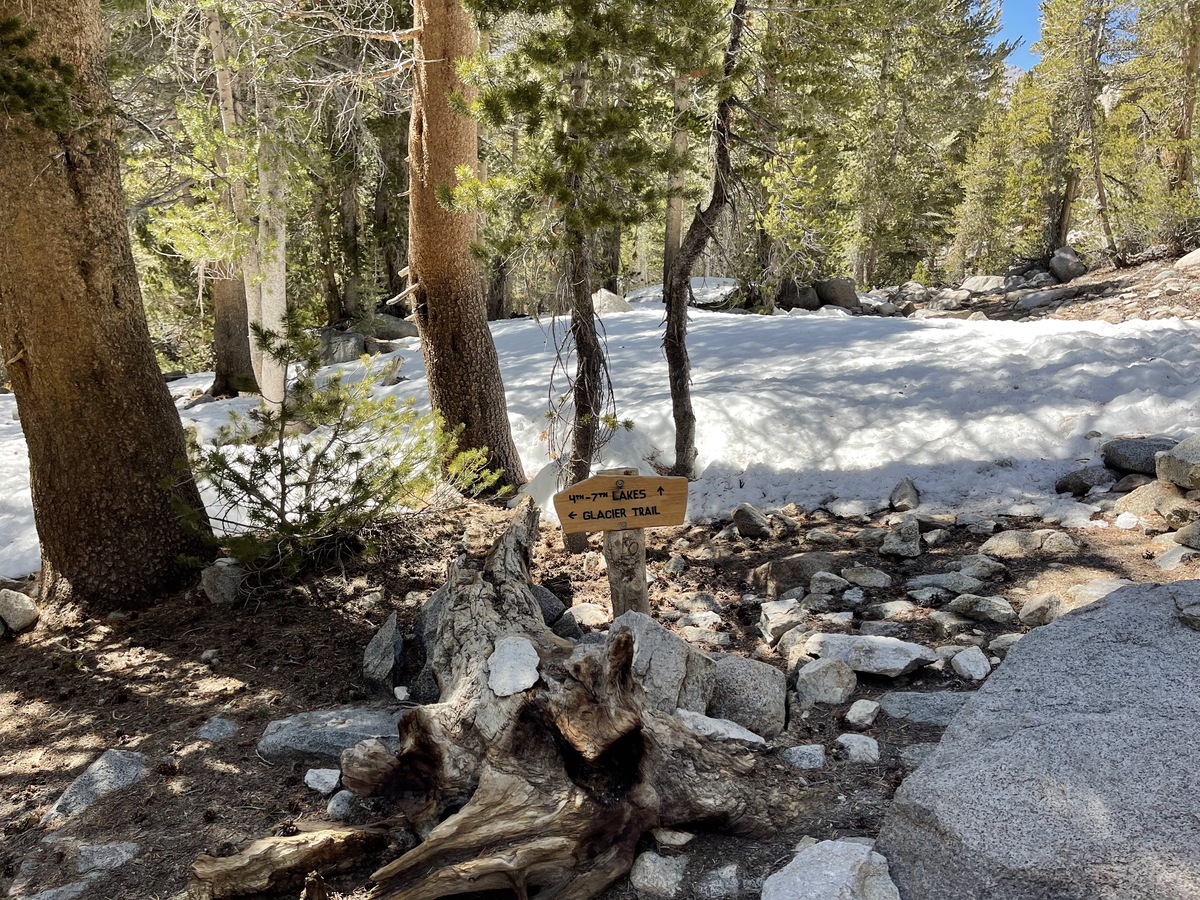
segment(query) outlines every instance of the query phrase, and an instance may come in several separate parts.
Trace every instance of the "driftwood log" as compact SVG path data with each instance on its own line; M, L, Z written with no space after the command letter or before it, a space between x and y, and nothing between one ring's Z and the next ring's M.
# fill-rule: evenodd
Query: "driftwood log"
M370 740L344 753L343 785L405 817L422 842L373 874L373 899L416 900L498 889L544 900L586 900L630 871L640 837L654 826L684 826L764 837L801 812L801 784L769 752L741 742L716 740L696 734L674 715L651 707L632 670L634 639L629 630L614 629L605 642L575 645L547 629L529 584L529 553L537 538L538 509L526 499L480 569L452 564L429 661L441 690L439 701L410 710L399 723L400 751L391 754L381 742ZM489 687L489 661L499 640L526 637L538 654L538 681L528 689L500 697Z

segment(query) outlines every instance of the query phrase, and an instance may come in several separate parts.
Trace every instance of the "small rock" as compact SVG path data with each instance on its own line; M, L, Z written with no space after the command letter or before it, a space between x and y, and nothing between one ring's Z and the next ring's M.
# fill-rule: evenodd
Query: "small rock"
M989 643L988 650L993 653L997 653L1006 654L1013 646L1019 642L1024 635L1020 633L1009 633L998 636Z
M896 677L910 672L937 659L936 654L927 647L887 637L855 635L840 635L819 633L809 637L804 646L805 652L812 656L836 659L846 663L853 671Z
M875 764L879 762L880 754L879 744L875 739L868 736L848 733L839 736L834 742L844 751L848 762L858 764Z
M716 660L716 676L712 697L706 713L720 719L731 720L765 738L771 739L782 733L786 720L786 705L787 687L785 675L776 668L765 663L732 655L721 655Z
M1200 522L1194 522L1180 528L1175 534L1175 539L1178 544L1191 549L1200 549Z
M690 860L688 856L664 857L652 851L648 851L639 855L634 863L629 876L630 882L640 897L645 896L668 898L673 898L678 895L686 869Z
M550 590L542 585L535 584L531 586L532 592L537 602L544 621L548 626L552 626L562 615L566 611L566 606L559 597ZM672 561L683 557L673 556Z
M787 748L780 753L781 758L787 763L795 768L804 770L819 769L825 767L825 748L817 743L809 745L803 745Z
M910 593L925 588L936 588L956 595L966 593L977 593L984 589L985 584L978 579L956 572L919 576L909 579L906 586Z
M1008 567L1002 563L984 554L973 554L962 559L958 571L963 575L982 580L1003 576L1008 573Z
M308 770L304 777L304 783L311 789L325 796L329 796L335 792L340 782L341 776L340 769L326 768L314 768Z
M705 873L696 881L695 896L700 900L725 900L725 898L736 898L741 892L741 880L738 865L734 862L717 869Z
M865 699L861 699L852 703L845 716L845 721L850 725L861 728L870 727L874 722L881 707L878 702Z
M242 584L246 576L246 571L232 558L223 558L215 561L213 565L204 568L201 573L201 587L210 602L216 604L230 604L239 598Z
M1116 578L1098 578L1068 589L1065 599L1068 610L1073 610L1082 606L1089 605L1124 587L1130 586L1134 583L1128 579Z
M685 557L679 554L673 553L663 567L663 572L670 576L679 576L685 573L689 569L689 565Z
M857 677L849 665L837 659L821 658L803 666L796 674L796 688L801 697L812 703L839 705L848 701L857 688Z
M717 600L710 594L705 592L697 592L676 597L673 605L682 612L689 613L707 611L720 612L721 607Z
M1200 551L1181 545L1177 545L1164 553L1155 560L1155 566L1162 571L1170 572L1175 570L1188 561L1200 555Z
M915 516L910 514L905 516L898 527L886 537L880 549L880 554L914 558L921 555L921 546L919 524Z
M863 588L882 589L890 588L892 584L892 577L887 573L877 568L860 566L847 568L841 571L841 577L849 583Z
M991 673L991 666L986 656L978 647L972 646L955 655L951 662L951 666L960 677L975 681L981 681Z
M858 606L865 600L865 594L861 588L855 587L844 591L841 598L843 603L850 606Z
M651 830L651 833L659 847L668 847L674 849L679 849L691 843L694 839L695 835L691 833L663 828L656 828Z
M895 487L890 494L889 503L892 509L903 512L912 510L920 505L920 494L911 478L905 477Z
M1003 596L982 596L970 594L961 594L952 601L949 606L950 610L977 621L986 621L1001 624L1014 624L1017 620L1017 615L1009 602Z
M305 712L268 724L258 745L258 753L269 762L340 763L341 752L362 741L378 737L394 748L398 743L397 724L401 714L384 710L348 707L339 709Z
M713 718L684 709L677 709L675 713L677 717L696 733L718 740L742 740L750 743L765 744L765 740L760 736L729 720Z
M1091 466L1065 475L1056 482L1055 489L1058 493L1069 493L1077 497L1082 497L1096 487L1113 484L1120 479L1121 474L1104 466Z
M238 731L238 725L231 720L218 716L212 716L196 733L196 737L201 740L209 741L214 743L235 735Z
M1109 492L1127 494L1139 488L1153 483L1155 480L1152 476L1137 474L1129 474L1124 477L1111 488Z
M799 601L793 599L769 601L761 605L759 627L764 638L771 644L776 643L782 635L806 621L808 617L807 611L801 607Z
M354 822L364 817L368 812L362 801L352 792L348 790L341 790L334 794L329 800L326 807L326 815L328 819L337 822Z
M33 599L23 593L8 589L0 589L0 619L6 627L14 632L21 632L33 626L39 618L39 612Z
M212 665L219 661L220 651L216 649L205 649L200 655L200 661L203 663Z
M820 594L827 595L842 592L850 587L850 582L843 578L830 572L820 572L813 575L810 581L809 590L811 594Z
M372 637L364 651L362 670L365 684L375 693L384 697L391 698L396 684L396 680L404 665L403 636L397 629L397 613L393 611Z
M873 527L868 527L860 530L851 538L852 542L862 547L874 549L881 547L883 542L886 538L888 533L886 529Z
M488 660L488 686L497 697L506 697L524 691L536 684L539 678L538 668L541 662L536 649L527 638L516 636L509 636L496 641L494 649Z
M860 611L864 619L888 620L909 618L921 608L907 600L895 600L869 606Z
M1068 610L1061 598L1054 594L1047 593L1031 598L1024 603L1019 615L1019 621L1023 624L1030 626L1038 626L1047 624L1060 616Z
M980 553L994 557L1005 559L1023 558L1041 549L1045 537L1032 532L1014 531L1004 531L989 538L980 549Z
M939 610L932 613L929 617L929 621L933 624L936 634L942 638L949 638L972 628L974 624L970 619L948 610Z
M935 529L923 534L922 538L928 547L936 547L945 543L949 539L950 534L947 530L941 529Z
M742 537L754 539L762 539L771 537L770 524L765 514L749 503L743 503L736 508L732 514L733 523Z

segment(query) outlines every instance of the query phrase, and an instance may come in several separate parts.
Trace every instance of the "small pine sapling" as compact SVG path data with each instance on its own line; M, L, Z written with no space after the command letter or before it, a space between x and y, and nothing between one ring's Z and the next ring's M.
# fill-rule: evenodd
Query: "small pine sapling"
M477 494L495 485L497 474L486 469L485 451L455 452L455 435L445 429L436 414L415 411L413 401L374 396L371 391L383 369L364 361L363 377L348 381L342 372L320 373L319 342L303 330L296 316L289 312L282 335L260 329L254 335L261 349L289 373L282 404L263 404L246 415L234 414L211 447L193 446L193 467L204 491L217 502L209 502L211 524L224 535L218 539L240 563L261 572L278 569L285 575L330 563L352 545L359 529L380 517L422 511L449 494Z

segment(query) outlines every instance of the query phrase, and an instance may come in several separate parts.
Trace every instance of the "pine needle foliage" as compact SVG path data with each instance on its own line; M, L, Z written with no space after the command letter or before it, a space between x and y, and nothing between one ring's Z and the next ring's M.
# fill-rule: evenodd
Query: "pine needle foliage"
M435 414L418 412L411 401L397 402L395 398L373 396L372 389L381 370L366 363L365 377L351 381L338 372L322 378L318 355L319 342L302 328L295 313L288 315L282 335L259 329L254 336L264 351L296 376L288 380L286 400L278 406L264 404L245 415L234 414L212 447L193 447L193 467L198 481L217 495L217 510L209 516L225 547L239 562L257 570L281 570L285 576L333 562L355 543L355 534L377 518L422 511L450 496L475 495L495 486L498 475L486 469L486 450L456 452L454 434L446 430Z
M63 133L70 128L72 117L70 89L75 80L75 69L55 54L44 60L38 58L32 51L38 32L18 17L0 17L0 121L0 127L14 120L25 120L37 128Z

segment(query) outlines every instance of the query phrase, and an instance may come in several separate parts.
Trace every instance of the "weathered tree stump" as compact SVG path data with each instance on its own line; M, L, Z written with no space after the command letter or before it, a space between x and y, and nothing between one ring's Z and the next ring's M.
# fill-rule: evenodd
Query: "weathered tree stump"
M379 741L367 741L343 755L343 783L361 795L373 797L406 817L423 842L373 874L377 900L422 900L473 891L510 888L519 897L590 899L630 869L641 835L656 826L689 826L763 837L799 814L801 787L768 752L737 741L719 741L698 735L672 714L650 708L631 667L635 640L628 630L617 630L603 643L575 645L554 635L544 623L529 584L529 552L537 536L538 510L526 499L479 571L452 564L429 661L441 690L439 702L410 710L400 722L400 750L393 756ZM538 678L531 687L500 697L489 684L489 660L499 639L525 637L538 654Z

